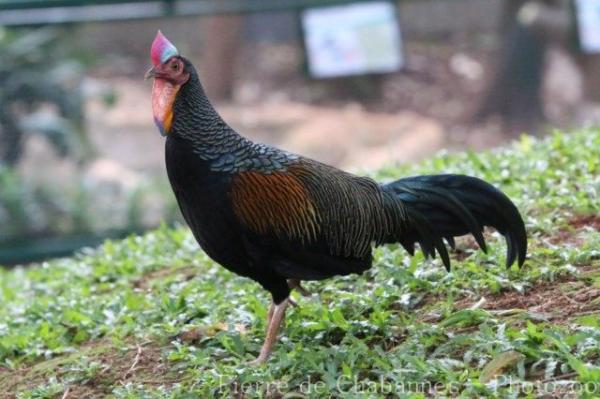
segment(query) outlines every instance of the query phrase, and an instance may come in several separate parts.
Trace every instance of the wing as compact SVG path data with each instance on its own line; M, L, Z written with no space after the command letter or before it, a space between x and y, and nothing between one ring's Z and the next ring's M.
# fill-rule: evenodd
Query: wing
M233 177L231 195L234 213L244 226L255 234L271 237L277 242L285 246L291 243L297 248L325 252L329 255L347 258L361 258L370 257L372 243L378 243L397 226L398 220L402 219L400 206L387 207L385 201L397 201L391 197L387 198L385 194L375 182L367 178L358 177L329 166L305 159L300 159L283 170L271 172L247 171L238 173Z
M244 226L257 234L273 236L307 243L315 241L321 230L320 224L321 220L316 208L307 190L295 174L284 171L267 173L255 171L247 171L238 173L233 177L231 195L234 212Z

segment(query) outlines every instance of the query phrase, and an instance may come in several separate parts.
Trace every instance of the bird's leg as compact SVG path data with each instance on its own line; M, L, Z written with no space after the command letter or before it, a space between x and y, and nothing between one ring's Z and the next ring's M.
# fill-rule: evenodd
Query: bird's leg
M268 313L271 315L267 328L265 340L257 358L248 364L255 365L264 363L270 356L273 346L277 340L277 333L281 324L284 319L286 310L289 303L287 299L277 305L272 305L273 311Z
M311 296L311 293L303 287L302 288L300 280L296 279L288 279L287 282L290 289L294 289L298 291L301 295L307 297L307 296Z
M275 305L273 301L271 301L270 304L268 311L267 318L267 329L268 331L268 326L270 325L273 315L275 307Z

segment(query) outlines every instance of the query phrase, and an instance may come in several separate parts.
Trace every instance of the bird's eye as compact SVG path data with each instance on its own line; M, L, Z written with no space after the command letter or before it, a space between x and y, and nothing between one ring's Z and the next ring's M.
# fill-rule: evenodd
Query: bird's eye
M179 68L179 64L176 62L171 64L171 69L175 71L177 71Z

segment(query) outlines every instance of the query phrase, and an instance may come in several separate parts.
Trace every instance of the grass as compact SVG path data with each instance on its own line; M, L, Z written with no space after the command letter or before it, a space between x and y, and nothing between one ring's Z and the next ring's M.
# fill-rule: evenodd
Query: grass
M439 260L424 260L420 253L411 259L397 246L376 249L376 266L363 275L305 284L315 295L307 298L295 296L299 306L290 310L278 347L268 365L251 368L244 363L256 356L264 336L268 297L255 283L230 273L206 258L187 230L162 228L147 234L109 242L95 250L86 250L75 257L0 272L0 397L35 398L111 397L116 398L252 397L343 398L460 396L465 397L535 397L541 394L598 397L600 389L600 129L567 134L556 133L542 141L524 137L510 147L487 153L443 154L416 166L390 167L373 174L382 181L416 173L457 172L479 176L499 186L513 198L525 216L530 242L528 259L523 269L504 269L505 244L497 233L488 233L490 253L477 252L471 239L460 240L453 256L453 272L446 273Z

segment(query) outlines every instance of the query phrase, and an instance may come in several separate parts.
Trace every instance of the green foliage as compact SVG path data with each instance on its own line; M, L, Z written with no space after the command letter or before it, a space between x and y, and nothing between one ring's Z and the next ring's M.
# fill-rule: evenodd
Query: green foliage
M442 155L415 167L388 167L375 175L389 180L404 175L447 171L473 174L496 183L513 198L525 216L530 239L530 254L523 270L504 268L505 244L498 234L489 234L489 254L476 251L460 241L461 259L453 259L453 271L447 274L439 260L425 261L420 253L411 259L395 245L377 249L375 267L364 274L305 284L315 295L307 299L293 294L300 307L290 309L279 344L269 364L252 368L244 363L256 355L263 340L268 299L260 287L217 266L200 251L188 230L162 228L140 237L107 242L97 250L87 250L74 257L0 273L0 386L23 397L53 397L75 387L118 398L232 397L242 392L248 397L278 397L278 393L312 398L329 397L359 398L372 397L532 397L566 388L582 397L598 397L600 374L600 233L590 224L573 223L579 215L597 215L600 207L600 130L588 130L569 135L556 133L542 142L526 137L509 148L481 154ZM560 307L543 307L556 302Z
M14 165L21 156L23 138L26 133L35 133L44 135L55 147L60 155L71 153L83 160L90 150L84 132L84 101L81 85L83 68L81 51L77 46L73 35L55 28L44 28L33 30L8 30L0 28L0 116L0 142L4 143L0 149L0 164Z
M157 226L155 221L148 222L148 204L152 204L153 219L158 219L160 214L164 220L170 223L180 220L177 206L166 181L157 178L144 180L134 189L118 194L122 201L119 206L105 205L99 200L108 194L95 185L90 185L88 181L79 178L57 185L52 186L23 179L16 170L0 165L0 248L9 248L16 243L24 243L33 238L67 236L72 237L107 233L117 231L138 231Z
M78 163L92 159L92 149L85 133L83 78L84 67L94 61L78 39L74 27L58 28L54 27L13 29L0 28L0 124L0 237L0 244L5 251L7 243L20 245L25 241L41 236L45 238L65 234L75 235L95 233L102 234L108 229L137 228L140 221L139 202L144 196L135 193L131 195L131 209L126 210L123 218L133 223L130 227L117 223L112 226L97 228L98 220L110 219L105 212L98 212L94 203L96 189L75 178L53 185L24 180L13 167L22 155L24 142L28 135L37 134L44 136L54 147L59 155L73 157Z

